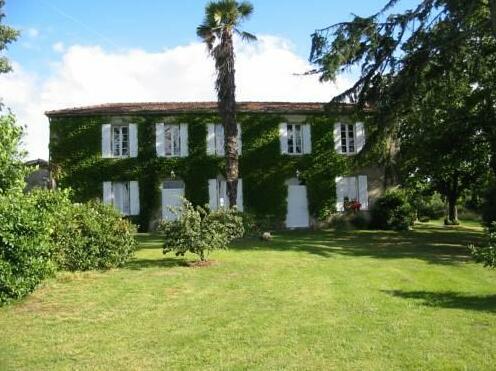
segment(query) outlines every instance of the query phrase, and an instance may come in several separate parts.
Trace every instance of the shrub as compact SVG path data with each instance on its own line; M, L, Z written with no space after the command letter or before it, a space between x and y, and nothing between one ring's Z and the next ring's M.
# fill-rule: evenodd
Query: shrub
M482 209L482 218L484 223L486 227L490 227L492 223L496 221L496 184L489 187L484 196L484 201Z
M220 209L216 211L210 211L199 206L194 207L190 202L185 201L181 210L180 217L174 221L165 221L161 223L159 229L164 235L163 253L175 252L176 256L184 256L186 252L190 252L199 256L201 261L206 261L209 253L216 249L227 249L229 243L234 239L242 237L244 233L243 221L240 213L232 209Z
M487 246L480 247L478 246L470 245L469 248L472 255L477 262L484 264L484 266L489 267L496 268L496 222L493 222L486 230L488 237L488 242Z
M134 237L137 228L127 220L123 219L116 209L98 202L91 202L86 204L72 204L65 211L60 220L56 223L52 239L57 251L55 258L59 268L74 271L81 271L93 269L107 269L121 266L132 257L137 247L137 243Z
M19 193L12 193L0 196L0 305L14 299L19 299L32 292L41 281L55 272L55 266L52 260L53 246L50 239L51 229L50 219L45 209L38 206L36 197Z
M352 226L349 219L346 214L334 214L331 219L329 223L329 226L337 230L348 230L352 229Z
M366 216L362 213L353 213L349 218L351 224L354 228L359 229L367 229L369 225L369 222Z
M401 190L391 190L386 193L376 201L371 211L372 217L372 225L376 228L382 229L405 230L414 224L415 216L415 212L413 206L409 203L408 198L405 192Z
M416 201L417 215L419 220L427 221L433 219L437 219L442 218L445 214L445 205L441 197L437 192L432 195L424 196L420 196Z

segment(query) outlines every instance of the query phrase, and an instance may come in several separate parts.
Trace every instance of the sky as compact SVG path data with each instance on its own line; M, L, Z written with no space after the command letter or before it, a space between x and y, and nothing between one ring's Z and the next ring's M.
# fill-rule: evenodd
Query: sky
M11 60L15 71L0 76L0 96L4 104L16 114L20 123L26 126L26 134L23 140L29 159L40 158L48 159L49 123L43 112L54 109L112 102L171 101L196 101L215 100L214 79L215 73L213 61L196 35L196 27L202 22L206 1L194 0L6 0L4 23L20 30L22 36L3 53ZM260 101L327 101L352 83L353 74L340 76L335 82L319 83L317 76L301 76L312 67L308 62L311 34L315 29L351 19L351 14L366 16L379 10L386 0L319 0L293 1L251 0L255 10L253 16L241 28L257 35L258 41L248 44L235 40L237 99ZM400 7L409 7L418 1L404 0Z

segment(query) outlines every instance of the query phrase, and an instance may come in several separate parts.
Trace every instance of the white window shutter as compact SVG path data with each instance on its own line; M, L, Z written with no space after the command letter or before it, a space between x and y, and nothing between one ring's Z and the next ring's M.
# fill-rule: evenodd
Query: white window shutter
M106 204L112 204L113 202L112 182L103 182L103 203Z
M287 124L285 123L280 123L279 126L279 136L280 142L281 154L287 154L288 152L287 130Z
M187 157L189 153L188 144L188 124L180 124L180 145L181 157Z
M354 177L344 177L347 181L347 188L345 194L349 199L350 201L354 200L358 200L359 198L357 183L357 177L352 176Z
M207 139L206 137L207 145L207 155L215 155L215 125L213 124L208 124L207 127Z
M135 124L131 123L130 125L129 123L129 151L130 157L137 157L138 155L138 141L137 124Z
M356 152L359 153L363 148L365 144L365 134L364 123L360 122L357 122L355 126L356 138Z
M367 176L358 176L358 185L359 197L359 201L361 204L361 210L368 210L369 206L368 195L368 189Z
M311 133L311 125L309 124L305 124L302 126L303 130L303 153L305 154L309 154L312 152Z
M209 206L210 210L217 210L218 202L218 200L217 179L209 179L208 181L209 195Z
M219 156L224 156L225 154L225 143L224 132L224 128L222 124L219 124L215 125L215 133L216 151L216 155Z
M164 123L157 123L156 126L156 133L155 137L156 145L156 151L157 157L165 157L164 128Z
M108 158L112 157L111 146L111 125L109 124L103 124L102 127L102 148L101 146L102 154L102 158Z
M335 181L336 185L336 208L338 212L343 212L344 210L344 199L345 195L346 179L342 177L336 177Z
M228 207L229 203L229 200L227 196L227 184L225 180L221 180L219 183L219 201L218 203L219 207L224 208Z
M241 155L242 153L242 142L241 125L239 124L237 124L237 143L238 155Z
M136 181L132 181L129 183L130 197L130 215L139 215L140 213L140 208L139 187L139 183Z
M340 154L342 153L341 134L341 123L335 123L334 126L334 139L335 149L336 153Z
M238 179L237 194L237 209L242 212L243 212L244 208L243 203L243 183L242 179Z

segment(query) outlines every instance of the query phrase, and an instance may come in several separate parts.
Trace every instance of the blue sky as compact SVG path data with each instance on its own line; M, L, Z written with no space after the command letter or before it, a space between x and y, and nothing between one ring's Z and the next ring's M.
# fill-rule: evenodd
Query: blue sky
M18 41L10 45L6 53L13 63L15 72L0 76L0 94L5 104L15 112L20 122L28 127L25 143L30 158L48 158L49 125L43 111L58 108L119 101L202 101L215 99L213 62L196 36L196 26L202 22L205 0L168 1L164 0L6 0L4 22L21 30L22 35ZM236 42L237 94L238 100L309 101L327 101L351 84L353 75L341 76L333 83L320 84L316 76L304 77L298 75L313 68L307 61L310 48L310 34L316 29L350 19L351 13L366 16L378 11L386 0L347 0L267 1L253 0L255 11L251 19L243 25L244 29L259 36L259 41L249 45ZM403 0L401 7L411 6L419 0Z
M65 45L78 44L97 44L109 50L139 48L149 51L156 51L196 41L195 28L201 22L206 1L202 0L169 1L165 0L87 0L83 1L65 0L7 0L6 6L7 22L22 30L23 34L19 42L10 47L8 54L13 58L31 69L39 70L45 67L56 57L51 45L61 42ZM252 1L256 11L253 16L243 27L250 32L279 36L292 42L296 53L305 58L309 55L310 35L314 29L349 19L351 14L369 15L381 8L386 0L308 0L306 1ZM404 4L415 2L408 0Z

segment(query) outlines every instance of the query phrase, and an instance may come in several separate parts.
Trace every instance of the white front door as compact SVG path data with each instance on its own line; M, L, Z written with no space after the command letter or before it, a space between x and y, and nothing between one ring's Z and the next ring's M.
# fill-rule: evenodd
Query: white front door
M306 186L300 185L288 185L288 190L286 228L309 228L309 216L307 194L307 190Z
M172 188L168 189L162 189L162 220L176 220L180 214L179 213L180 209L182 205L184 194L184 188ZM175 208L175 212L170 209Z

